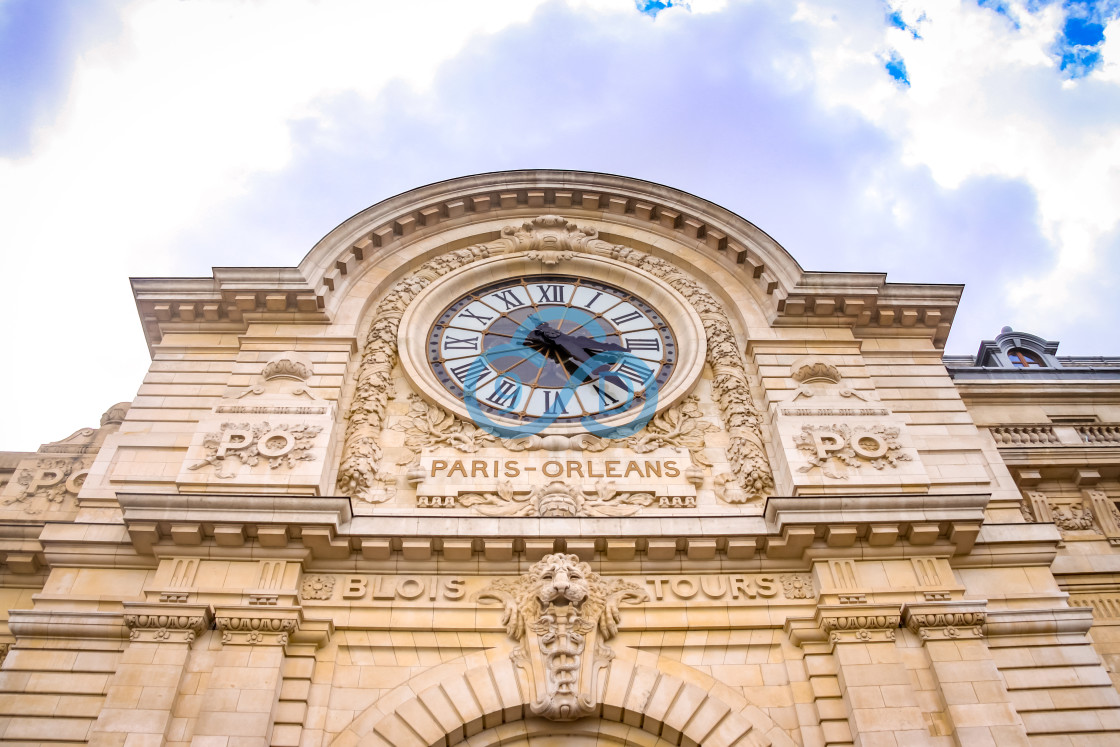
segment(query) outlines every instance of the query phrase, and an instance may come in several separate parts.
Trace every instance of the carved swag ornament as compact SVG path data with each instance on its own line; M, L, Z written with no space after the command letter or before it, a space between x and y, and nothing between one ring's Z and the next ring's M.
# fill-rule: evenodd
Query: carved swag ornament
M694 279L668 262L638 250L599 239L596 230L571 223L558 216L545 215L516 226L507 226L498 240L448 252L425 263L414 272L397 282L376 308L359 367L355 400L347 415L347 427L338 482L339 492L376 504L390 499L395 476L382 470L379 437L386 424L386 411L391 389L391 373L398 360L397 335L402 314L415 297L433 281L475 261L504 253L537 252L545 263L558 263L580 251L618 260L658 278L675 289L696 309L703 323L707 345L707 363L713 368L713 389L729 439L727 452L737 490L755 500L764 497L773 487L773 476L762 445L761 418L750 394L745 366L727 316L720 303Z
M476 601L504 604L503 621L507 634L519 644L511 655L512 662L526 673L531 689L530 707L534 715L560 721L574 720L593 713L596 707L599 671L608 665L615 653L606 644L617 632L620 619L620 604L648 601L648 592L634 584L620 579L605 581L576 556L557 553L546 556L529 568L526 574L516 579L499 579L477 594Z

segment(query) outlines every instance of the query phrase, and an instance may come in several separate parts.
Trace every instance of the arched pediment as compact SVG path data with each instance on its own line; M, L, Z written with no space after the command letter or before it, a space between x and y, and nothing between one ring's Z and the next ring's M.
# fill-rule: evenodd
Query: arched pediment
M503 230L539 216L553 214L594 228L602 239L688 263L683 254L735 281L752 296L767 323L776 326L847 325L879 333L929 337L940 347L946 340L964 286L887 283L884 273L805 272L781 245L755 225L726 209L685 192L642 180L598 173L554 170L524 170L480 174L435 183L389 198L345 220L315 245L297 268L215 268L212 278L132 279L133 290L150 346L158 344L166 332L242 332L250 322L340 323L344 328L364 317L367 302L384 280L394 280L401 268L423 262L438 254L499 239Z
M755 225L728 210L686 192L642 180L600 173L553 170L522 170L473 175L427 185L380 202L347 219L318 242L301 263L299 268L329 310L332 298L341 294L361 274L364 263L431 235L446 234L445 244L481 243L497 237L491 224L496 220L509 224L546 213L558 213L572 221L593 220L608 239L611 226L646 229L653 235L726 258L740 270L745 280L773 299L774 306L800 281L803 271L787 251Z

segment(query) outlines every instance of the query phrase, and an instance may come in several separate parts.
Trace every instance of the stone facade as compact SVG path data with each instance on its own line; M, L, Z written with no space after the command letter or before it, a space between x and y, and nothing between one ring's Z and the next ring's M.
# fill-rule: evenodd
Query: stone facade
M1008 329L969 358L941 355L962 287L887 283L884 275L807 272L759 228L711 203L660 185L593 173L526 171L479 175L423 187L371 207L332 230L296 268L223 268L200 280L135 279L132 286L154 361L134 400L110 408L100 425L28 453L0 454L0 653L0 743L126 745L705 745L1106 745L1120 741L1120 359L1059 358L1056 343ZM466 390L438 377L440 314L477 288L525 276L617 290L664 324L663 382L644 417L607 413L512 434L488 428Z

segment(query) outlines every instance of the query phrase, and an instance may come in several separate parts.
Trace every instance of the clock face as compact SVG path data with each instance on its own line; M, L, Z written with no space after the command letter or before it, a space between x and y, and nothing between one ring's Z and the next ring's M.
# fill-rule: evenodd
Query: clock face
M587 422L656 406L657 392L669 381L677 361L677 342L668 323L649 303L627 290L596 280L570 275L539 274L501 280L464 294L446 306L429 330L426 347L428 363L442 386L475 413L517 424L566 423Z

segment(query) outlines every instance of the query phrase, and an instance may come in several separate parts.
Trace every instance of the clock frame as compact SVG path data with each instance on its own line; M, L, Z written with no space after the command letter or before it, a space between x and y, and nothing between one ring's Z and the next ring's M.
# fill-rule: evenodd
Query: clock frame
M398 348L405 377L427 399L468 420L488 419L503 427L535 427L547 423L540 432L570 435L587 432L587 417L603 430L622 426L672 405L691 389L703 368L705 340L701 320L689 303L662 281L609 258L580 254L565 260L559 268L521 254L488 258L429 284L406 309L399 326ZM503 360L487 374L478 365L505 335L514 354L504 362L515 365L518 352L526 346L519 372L503 382L497 374ZM534 382L511 409L504 400L494 401L498 385L507 386L514 378L522 388L531 377ZM526 339L541 320L566 338L551 347ZM561 371L577 372L577 387L567 389L567 401L557 402ZM612 362L609 352L597 354L589 338L626 350ZM580 322L592 315L592 335L580 338L580 326L566 323L569 312ZM590 387L604 395L596 408ZM580 365L580 348L590 359L581 370ZM599 313L617 310L613 318ZM601 296L593 303L586 303L597 293ZM600 310L595 304L610 303Z

